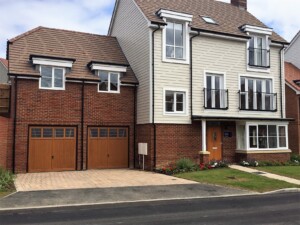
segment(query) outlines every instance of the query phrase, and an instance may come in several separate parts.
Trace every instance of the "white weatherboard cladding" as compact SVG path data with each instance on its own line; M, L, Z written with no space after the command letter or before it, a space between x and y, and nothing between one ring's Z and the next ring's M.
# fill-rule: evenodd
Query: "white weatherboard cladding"
M191 123L190 116L190 85L189 65L184 64L170 63L162 61L162 34L161 29L155 33L155 88L154 95L155 93L155 123L189 124ZM184 114L180 114L164 115L164 89L173 90L186 90L187 101L186 102L186 111Z
M217 38L199 36L193 39L193 115L202 116L218 116L258 118L280 118L280 68L280 47L271 47L271 66L270 73L251 72L247 70L247 47L246 42L234 41ZM273 87L274 93L277 93L277 112L263 112L241 111L239 109L239 97L238 93L239 89L239 76L251 76L265 78L273 78ZM208 110L204 109L204 95L203 91L204 85L204 71L218 71L216 72L226 73L226 88L229 89L229 110ZM282 110L285 111L285 104ZM283 99L286 97L283 94Z
M292 44L286 52L285 56L285 60L292 63L300 69L300 34L299 36Z
M112 28L111 35L116 36L124 53L125 53L127 59L139 81L139 86L137 92L137 124L143 124L150 123L150 112L151 114L150 104L150 41L148 23L139 9L132 0L120 0L116 15L114 24Z

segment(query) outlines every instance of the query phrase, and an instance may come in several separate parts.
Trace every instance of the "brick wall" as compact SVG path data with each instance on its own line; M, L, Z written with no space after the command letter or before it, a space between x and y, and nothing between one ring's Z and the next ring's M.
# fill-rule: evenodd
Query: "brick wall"
M287 162L290 158L290 153L275 153L257 154L247 154L237 153L236 156L236 160L237 162L246 161L251 161L255 160L258 161L265 161L282 162Z
M222 122L222 145L223 154L222 156L224 161L229 162L235 162L236 141L236 126L235 122ZM224 137L224 132L231 132L232 136L230 137Z
M296 154L300 154L300 103L300 96L297 96L295 92L290 87L286 85L286 114L288 118L293 118L296 120L291 122L290 122L288 130L289 132L289 148Z
M8 130L9 120L11 119L4 117L0 117L0 167L2 168L6 168L7 149L8 141Z
M142 156L139 156L138 153L138 143L147 143L148 149L148 154L149 155L145 156L145 170L153 170L154 168L154 148L153 150L154 142L154 129L152 124L145 124L143 125L137 125L136 130L136 137L137 135L136 144L137 144L136 147L137 151L136 156L136 168L142 168Z
M38 88L38 81L32 80L24 80L18 79L18 85L17 123L16 132L16 172L26 172L27 168L28 146L28 127L31 125L42 125L53 126L57 125L74 126L78 126L77 170L81 169L81 160L82 156L81 147L81 83L66 83L66 91L42 90ZM87 141L87 126L125 126L129 128L130 137L129 141L130 145L130 161L132 162L133 156L133 138L134 116L134 87L121 87L121 94L97 93L97 84L86 84L85 89L85 118L83 138L84 142L83 156L84 162L83 168L86 169Z

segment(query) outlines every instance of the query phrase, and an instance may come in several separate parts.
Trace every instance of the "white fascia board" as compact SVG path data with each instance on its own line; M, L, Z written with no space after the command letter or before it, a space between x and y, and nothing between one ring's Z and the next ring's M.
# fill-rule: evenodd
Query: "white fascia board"
M173 19L183 21L191 22L193 18L193 15L182 13L171 11L162 9L158 11L158 15L161 17L169 19Z
M127 67L125 66L110 65L100 64L96 64L96 63L91 65L91 70L99 70L103 71L120 72L125 73L127 71Z
M269 28L265 28L249 25L245 25L241 28L246 32L247 32L259 34L268 35L272 35L273 31L273 29Z
M32 63L35 65L41 65L52 66L68 68L72 68L73 62L74 61L63 60L47 59L43 58L33 57L32 59Z

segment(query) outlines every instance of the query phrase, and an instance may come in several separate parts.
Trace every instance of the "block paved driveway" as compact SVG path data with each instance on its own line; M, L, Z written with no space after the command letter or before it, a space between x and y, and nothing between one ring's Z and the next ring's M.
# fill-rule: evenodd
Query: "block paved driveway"
M107 170L94 170L82 171L60 172L36 173L18 174L15 181L15 184L17 191L30 191L53 190L76 189L99 188L122 187L145 186L170 185L187 184L197 184L195 182L151 172L126 169L109 169Z

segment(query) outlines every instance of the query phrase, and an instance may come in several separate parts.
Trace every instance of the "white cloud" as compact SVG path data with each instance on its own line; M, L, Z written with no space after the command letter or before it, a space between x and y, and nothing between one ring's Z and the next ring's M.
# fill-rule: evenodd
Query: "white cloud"
M38 26L42 26L60 28L88 32L93 33L106 34L107 32L115 0L16 0L10 1L4 0L0 0L0 57L5 57L6 41L11 38ZM266 24L271 27L288 41L290 41L300 28L300 13L299 15L300 4L300 0L248 0L248 10ZM225 2L230 2L230 0L221 0Z

